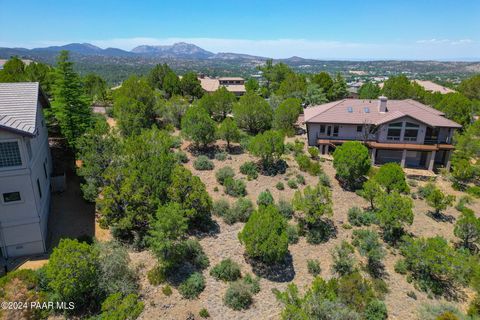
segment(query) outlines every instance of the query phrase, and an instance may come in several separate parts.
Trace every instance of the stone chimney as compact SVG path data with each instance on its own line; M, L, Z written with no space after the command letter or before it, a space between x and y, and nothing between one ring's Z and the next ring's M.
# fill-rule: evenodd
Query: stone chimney
M387 112L387 97L383 96L381 96L379 97L378 108L379 112Z

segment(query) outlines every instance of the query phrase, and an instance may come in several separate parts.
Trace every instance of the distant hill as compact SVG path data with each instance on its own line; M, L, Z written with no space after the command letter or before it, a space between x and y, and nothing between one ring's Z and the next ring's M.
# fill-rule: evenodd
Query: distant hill
M239 76L248 77L259 72L257 67L265 62L268 58L246 54L226 52L213 53L193 44L181 42L170 45L153 46L149 45L141 45L129 51L116 48L108 48L104 49L88 43L72 43L61 46L54 46L30 49L22 48L0 48L0 59L7 59L13 56L55 65L59 50L69 50L71 58L75 63L75 69L83 75L92 72L100 74L111 84L117 84L132 74L142 75L146 73L154 66L159 63L166 63L180 75L188 71L208 74L210 76ZM361 72L369 77L380 76L389 76L401 73L407 74L410 78L425 79L443 79L449 81L457 81L480 71L480 62L468 61L411 61L389 60L367 61L323 60L310 59L294 56L286 59L275 59L274 62L281 62L285 63L297 71L304 73L314 73L325 71L334 74L339 72L350 78L350 71Z
M131 50L131 52L140 55L157 57L158 58L184 58L205 59L214 56L214 53L210 52L199 47L193 44L181 42L170 45L156 46L146 45L138 46Z

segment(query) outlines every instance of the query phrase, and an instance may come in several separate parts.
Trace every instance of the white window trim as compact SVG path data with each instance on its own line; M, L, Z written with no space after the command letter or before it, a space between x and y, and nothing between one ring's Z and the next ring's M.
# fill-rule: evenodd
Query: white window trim
M25 158L25 152L24 147L21 142L22 140L18 138L12 138L8 139L2 139L1 138L0 143L9 142L17 142L19 148L21 161L23 163L19 166L14 166L4 167L0 167L0 171L4 171L15 170L25 168L27 162Z
M15 205L20 204L25 202L24 198L22 197L22 193L19 191L9 191L5 192L1 192L0 197L0 202L4 205L6 206L11 205ZM3 194L8 193L14 193L17 192L20 194L20 200L16 201L6 202L5 203Z

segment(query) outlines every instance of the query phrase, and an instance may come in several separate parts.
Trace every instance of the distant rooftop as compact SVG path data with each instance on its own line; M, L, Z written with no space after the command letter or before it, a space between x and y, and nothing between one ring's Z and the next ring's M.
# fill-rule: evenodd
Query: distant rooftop
M461 125L444 117L444 113L440 111L410 99L402 100L387 100L387 112L380 112L379 107L379 100L374 99L370 100L354 99L346 99L338 101L332 102L304 109L304 118L306 123L328 123L351 124L369 124L378 125L398 119L407 116L434 127L446 127L461 128Z
M35 134L37 114L37 105L39 98L44 99L45 103L48 104L48 100L42 95L38 82L20 82L18 83L0 83L0 130L2 128L31 135Z
M428 80L412 80L412 82L415 82L422 87L427 91L434 92L438 92L442 94L452 93L456 92L455 90L448 88ZM384 82L382 82L378 84L380 88L383 88L384 84Z

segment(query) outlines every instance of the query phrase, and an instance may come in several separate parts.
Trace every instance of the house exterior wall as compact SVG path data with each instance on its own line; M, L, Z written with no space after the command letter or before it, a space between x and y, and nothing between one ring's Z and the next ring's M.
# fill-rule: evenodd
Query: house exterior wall
M48 215L50 210L50 176L52 169L47 130L41 111L42 107L38 104L37 121L37 135L33 137L25 136L0 129L0 142L9 141L17 141L19 146L22 161L22 165L18 167L12 167L0 168L0 243L3 255L10 257L40 253L45 251L45 243L47 232ZM21 201L6 203L3 198L3 193L20 192Z
M393 143L406 143L423 144L425 139L426 129L426 125L416 120L409 117L402 117L404 118L397 119L381 125L378 130L378 142ZM404 138L406 123L407 122L413 123L419 125L419 129L416 141L405 141ZM400 140L388 140L387 138L388 128L389 124L398 122L402 122L402 129L401 131Z

